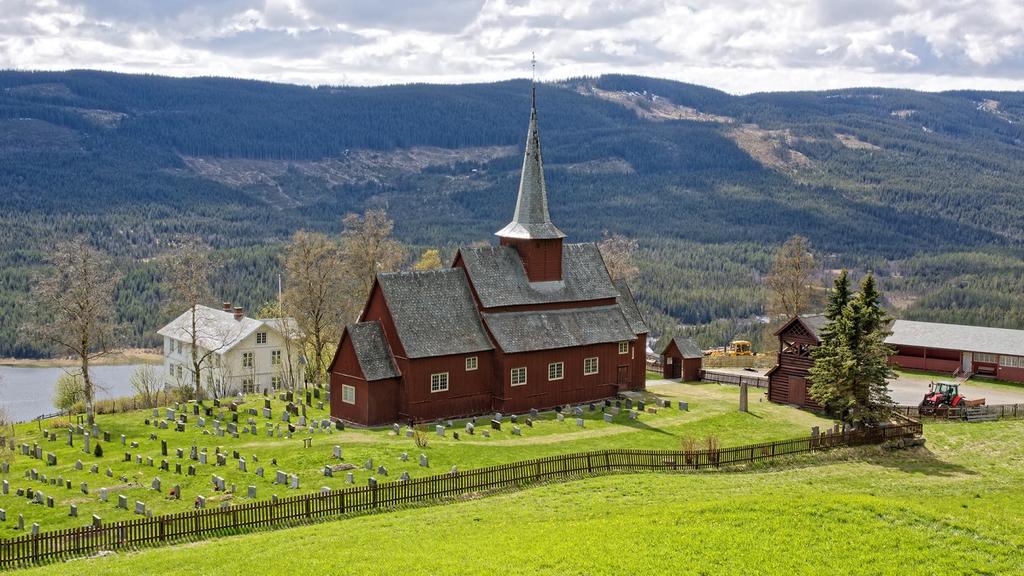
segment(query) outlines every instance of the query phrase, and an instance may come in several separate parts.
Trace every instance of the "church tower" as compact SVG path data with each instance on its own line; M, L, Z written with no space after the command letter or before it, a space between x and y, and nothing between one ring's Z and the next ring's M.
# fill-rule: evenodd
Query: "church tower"
M552 223L549 214L537 122L536 95L534 86L532 107L524 161L515 212L511 222L496 233L502 245L514 248L519 254L530 282L562 281L562 245L565 234Z

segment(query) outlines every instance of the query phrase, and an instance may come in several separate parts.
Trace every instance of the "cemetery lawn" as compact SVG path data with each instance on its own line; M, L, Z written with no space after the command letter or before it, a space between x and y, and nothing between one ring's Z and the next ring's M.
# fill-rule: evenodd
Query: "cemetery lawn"
M299 431L291 438L266 436L266 424L288 428L281 420L286 402L271 400L272 419L262 417L263 397L251 396L239 407L239 430L253 417L257 434L241 433L238 438L215 436L212 416L202 428L188 406L185 432L157 428L151 410L97 416L103 457L83 453L84 436L75 434L73 447L67 446L67 421L52 420L16 425L16 451L8 473L0 477L9 482L9 494L0 496L0 506L6 513L6 521L0 521L0 537L8 538L26 533L17 530L18 514L24 515L26 532L36 522L42 531L89 525L96 514L105 523L135 518L136 501L156 515L191 510L198 494L206 497L206 507L249 502L248 486L256 487L256 500L319 491L321 487L346 488L346 474L351 471L356 485L365 485L371 475L382 481L398 479L404 471L414 478L447 472L455 465L461 470L572 452L613 448L680 449L682 437L701 439L715 435L723 447L806 436L812 426L829 427L833 422L787 407L758 401L764 392L750 389L750 414L737 412L739 388L715 384L670 384L651 387L661 398L688 401L690 411L662 408L632 421L623 410L612 423L605 422L600 411L584 412L585 428L578 428L571 414L559 423L554 412L542 413L531 428L525 424L526 415L519 415L520 436L513 435L509 415L505 415L501 431L490 430L490 438L482 437L491 417L480 418L474 436L465 432L465 420L457 420L441 439L429 425L426 448L418 448L412 439L388 429L347 429L343 431ZM40 491L55 500L53 509L15 495L18 489ZM298 476L301 488L294 490L274 483L277 470ZM357 468L324 477L324 466L350 463ZM41 447L42 459L21 455L20 444ZM207 450L206 465L188 457L192 446ZM226 430L231 415L225 404L214 412ZM315 400L307 412L310 419L328 417ZM222 477L229 492L214 491L213 475ZM181 500L168 499L168 491L177 483L181 488ZM226 454L226 465L217 466L216 450ZM333 459L333 446L341 446L343 460ZM419 454L427 455L430 467L419 467ZM117 508L119 494L127 498L127 509ZM49 484L53 480L71 481L70 488ZM47 465L47 453L56 455L57 465ZM161 455L161 440L167 440L168 456ZM56 440L43 439L43 430L56 434ZM161 480L160 492L152 489L155 477ZM107 488L107 502L101 501L100 488ZM77 518L69 515L71 504L77 505ZM233 454L245 459L245 472ZM312 438L312 447L304 448L304 438ZM188 476L189 465L196 467L196 476ZM377 469L380 465L387 468L386 478ZM372 458L374 471L363 467ZM110 441L102 441L104 432L110 432ZM160 469L162 459L168 462L166 471ZM164 407L160 409L160 421L167 415ZM254 408L258 414L250 417L247 409ZM400 460L401 453L408 453L408 461ZM34 469L39 479L27 477ZM121 444L120 434L126 435L126 445Z
M738 472L647 473L610 475L545 485L468 501L409 509L171 547L150 549L26 570L31 575L78 573L111 575L162 574L407 574L411 575L750 574L1024 574L1024 442L1024 420L989 423L926 423L927 447L901 451L870 447L799 456L771 465L760 465Z

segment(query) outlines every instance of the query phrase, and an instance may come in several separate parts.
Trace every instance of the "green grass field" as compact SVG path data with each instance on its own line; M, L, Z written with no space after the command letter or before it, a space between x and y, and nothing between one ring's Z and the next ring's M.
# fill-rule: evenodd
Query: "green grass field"
M243 434L237 439L213 436L210 420L200 429L191 415L185 432L161 430L144 423L150 412L97 416L100 429L111 432L112 442L101 442L105 453L101 459L82 452L82 437L76 436L74 448L66 446L67 432L55 421L18 425L16 443L40 444L45 456L40 461L17 453L5 478L10 484L10 494L0 497L0 507L6 511L8 521L0 523L0 537L18 536L17 515L24 514L26 529L38 521L41 531L88 525L94 513L106 523L134 518L134 504L140 500L155 514L190 510L197 494L206 496L208 508L224 502L249 502L247 486L255 485L257 499L347 486L344 471L329 479L322 474L325 464L352 463L356 484L364 486L371 475L385 481L380 474L362 468L367 459L388 469L388 479L397 479L404 471L415 477L446 472L454 465L462 470L568 452L611 448L678 449L683 436L701 439L713 435L725 446L805 436L813 425L829 426L830 422L790 408L757 401L759 394L752 392L750 414L737 413L738 389L714 384L674 384L652 388L661 397L690 402L690 412L665 408L631 422L623 412L613 423L605 423L600 412L586 412L586 428L577 428L572 417L558 423L553 413L542 414L531 429L520 420L521 436L513 435L508 417L502 430L485 439L481 433L489 419L481 419L475 435L467 435L461 420L440 439L430 426L427 448L417 448L413 439L384 430L349 429L343 432L296 433L292 439L266 437L265 422L279 423L284 403L274 399L272 421L256 415L257 435ZM16 490L32 488L55 498L53 509L15 495ZM273 484L277 469L300 477L299 491ZM71 480L70 489L28 479L25 474L32 468L49 479ZM239 410L240 427L247 421L247 407L263 408L262 398L252 397ZM235 494L213 491L212 475L223 477L228 488L236 484ZM207 449L207 465L188 459L191 445ZM162 460L160 439L167 439L169 472L158 469ZM181 485L181 500L170 500L166 494L175 483ZM332 458L333 445L342 446L344 459L342 463ZM217 449L227 454L226 466L215 466ZM247 470L242 472L232 454L236 451L246 460ZM115 507L120 494L127 496L129 511ZM42 429L56 431L57 441L43 440ZM46 452L57 455L58 465L46 466ZM428 455L430 468L418 466L419 454ZM150 489L154 476L162 480L161 492ZM108 502L100 502L99 489L108 488ZM78 505L78 517L69 517L70 504ZM323 418L325 411L312 409L309 416ZM198 468L195 476L185 475L190 464ZM312 447L303 448L303 439L312 436ZM88 482L89 495L81 492L80 483ZM129 446L121 446L120 434L126 434ZM81 459L84 470L75 470L75 460ZM257 467L264 467L264 477L256 476ZM175 464L181 464L183 474L175 474ZM409 453L409 461L400 460L402 452ZM183 449L184 458L176 457L177 448ZM93 464L98 465L99 473L89 472ZM461 431L460 441L453 438L454 431ZM136 450L129 447L132 441L140 443ZM228 410L220 409L226 423ZM133 460L124 462L126 450ZM109 466L113 477L104 474Z
M1024 574L1024 420L980 424L942 423L926 425L927 447L896 452L872 447L805 456L735 472L653 473L596 477L461 502L358 517L331 522L78 561L73 564L75 572L111 575L160 574L290 574L294 573L452 575L477 574L785 574ZM28 570L26 574L63 574L70 568L59 564Z

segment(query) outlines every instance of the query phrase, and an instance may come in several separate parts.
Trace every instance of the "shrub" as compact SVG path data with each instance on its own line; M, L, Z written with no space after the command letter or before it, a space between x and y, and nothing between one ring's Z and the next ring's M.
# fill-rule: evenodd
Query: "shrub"
M57 381L53 399L54 406L63 412L72 413L78 411L84 412L84 383L80 374L66 372L59 377Z

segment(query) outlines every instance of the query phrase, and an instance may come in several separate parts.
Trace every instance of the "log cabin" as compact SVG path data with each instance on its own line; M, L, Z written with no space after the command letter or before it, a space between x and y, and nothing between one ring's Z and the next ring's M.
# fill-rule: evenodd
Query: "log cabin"
M335 357L330 365L331 417L363 425L424 421L493 412L514 413L603 399L645 387L645 356L648 328L626 283L612 281L596 243L564 244L565 234L550 220L534 97L516 206L511 222L496 233L500 245L459 249L449 269L378 274L359 321L344 328Z

